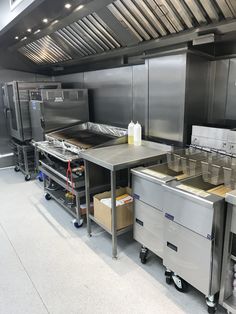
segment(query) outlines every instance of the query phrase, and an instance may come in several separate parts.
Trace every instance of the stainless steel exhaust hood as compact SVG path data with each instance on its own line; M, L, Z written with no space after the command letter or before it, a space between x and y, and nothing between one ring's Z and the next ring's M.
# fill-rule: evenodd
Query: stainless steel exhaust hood
M122 51L122 48L141 47L142 43L153 42L158 48L158 43L163 40L187 33L186 41L189 41L189 33L194 34L194 38L200 33L214 33L214 26L217 33L225 32L226 27L222 27L229 23L236 23L236 0L116 0L114 1L107 1L105 6L73 22L53 30L49 26L49 32L41 38L37 36L35 41L33 36L28 40L17 45L18 51L34 63L40 65L63 64L72 64L68 61L76 60L80 61L86 58L109 52L116 50Z

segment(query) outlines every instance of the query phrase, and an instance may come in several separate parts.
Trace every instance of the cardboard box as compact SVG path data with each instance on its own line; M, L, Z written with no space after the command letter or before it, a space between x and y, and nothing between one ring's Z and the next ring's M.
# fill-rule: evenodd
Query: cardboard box
M106 191L108 192L101 193L94 196L94 216L99 222L105 226L110 230L111 230L112 217L112 209L104 204L100 202L100 200L106 198L110 198L111 196L111 191ZM133 224L133 202L118 206L117 207L116 211L117 213L117 230L119 230ZM131 195L131 189L129 188L120 188L116 190L116 196L120 196L127 193L127 194Z
M86 204L81 204L80 209L80 214L82 215L86 215L86 211L87 207L86 209ZM90 211L92 215L94 213L93 204L92 202L90 205Z

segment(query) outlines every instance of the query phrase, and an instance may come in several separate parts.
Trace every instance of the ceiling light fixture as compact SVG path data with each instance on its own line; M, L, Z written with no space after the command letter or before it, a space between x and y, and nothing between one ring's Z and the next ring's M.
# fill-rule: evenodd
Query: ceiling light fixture
M67 9L70 9L72 5L70 3L66 3L64 7Z
M81 10L84 6L85 5L80 5L74 10L77 11Z
M28 38L26 36L22 38L21 41L24 41Z
M47 24L48 23L48 19L46 18L45 18L41 21L43 21L43 23Z
M28 27L27 32L31 33L31 31L32 31L30 27L29 29Z
M52 26L59 22L59 20L56 20L51 23Z
M35 31L34 34L36 34L40 32L42 30L39 29Z
M15 40L18 40L19 38L19 36L15 36Z

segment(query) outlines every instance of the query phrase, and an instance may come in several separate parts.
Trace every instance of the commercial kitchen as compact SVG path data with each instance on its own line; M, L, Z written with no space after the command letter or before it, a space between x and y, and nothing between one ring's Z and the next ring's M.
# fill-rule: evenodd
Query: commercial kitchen
M156 313L163 314L236 313L236 0L0 0L0 258L0 314Z

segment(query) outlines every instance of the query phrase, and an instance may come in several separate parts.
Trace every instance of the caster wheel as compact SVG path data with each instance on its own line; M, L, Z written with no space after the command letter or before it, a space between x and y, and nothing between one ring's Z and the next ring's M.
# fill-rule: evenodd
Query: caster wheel
M177 275L173 275L172 278L175 285L175 287L178 291L183 293L187 292L188 288L188 283L184 280L178 276Z
M165 272L166 282L169 286L172 282L172 275L173 273L171 271L167 270Z
M214 314L216 311L216 307L212 307L208 306L208 313L210 314Z
M141 262L142 264L146 264L147 258L145 257L141 257Z
M25 181L30 181L31 180L31 176L30 175L26 175L25 177Z
M15 172L19 172L20 170L19 166L15 166L14 170Z
M50 199L51 201L51 197L50 194L46 193L45 195L45 199L49 201Z
M146 264L147 260L148 249L144 247L142 247L140 253L140 255L139 256L142 264Z
M77 229L82 227L83 225L83 218L82 220L81 218L79 223L75 218L73 221L73 224L76 229L77 227Z

